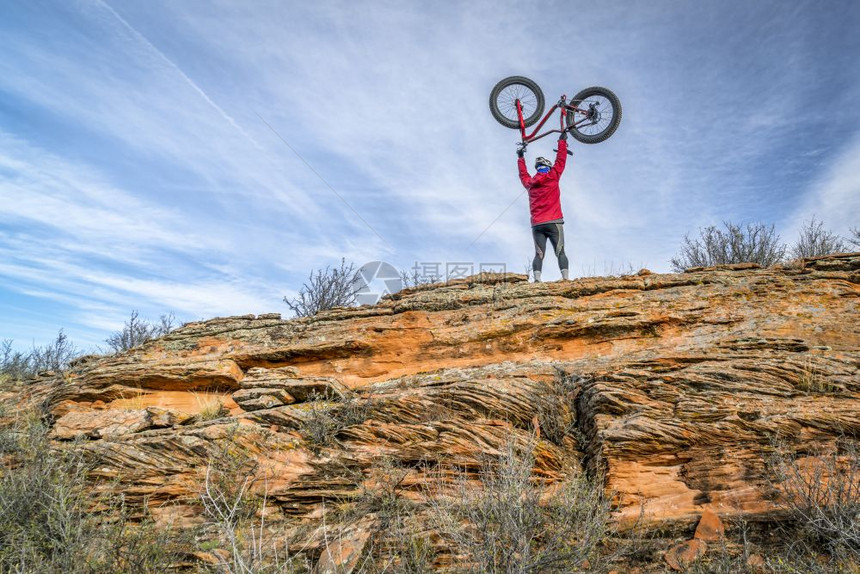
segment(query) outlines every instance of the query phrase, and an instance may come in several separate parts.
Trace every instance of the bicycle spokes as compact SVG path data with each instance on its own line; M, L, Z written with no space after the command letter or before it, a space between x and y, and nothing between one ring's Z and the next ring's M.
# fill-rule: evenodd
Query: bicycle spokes
M522 113L523 117L530 117L537 108L537 99L532 91L529 90L524 86L514 84L501 92L499 96L499 109L503 116L510 120L519 122L516 103L518 100L522 107Z
M604 131L611 124L614 117L614 110L609 99L599 94L582 101L576 102L571 114L569 114L568 119L573 121L572 126L583 135L592 136Z

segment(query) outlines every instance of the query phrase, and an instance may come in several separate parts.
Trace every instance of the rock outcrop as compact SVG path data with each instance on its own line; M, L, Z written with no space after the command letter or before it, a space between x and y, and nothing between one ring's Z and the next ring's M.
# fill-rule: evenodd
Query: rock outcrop
M78 437L95 463L94 479L119 480L128 500L149 505L153 512L193 521L200 511L196 500L205 468L222 453L220 445L228 436L254 455L267 479L255 483L284 516L321 517L324 502L358 496L355 476L370 482L374 465L387 458L406 470L400 485L402 496L420 498L429 468L450 464L478 472L485 456L501 452L510 440L524 444L536 433L535 473L550 485L575 467L604 471L607 490L615 494L619 519L695 525L704 512L765 520L775 510L765 459L779 440L806 449L860 433L860 254L844 254L766 270L747 265L700 269L680 274L652 274L531 285L520 275L489 275L403 291L372 307L334 309L310 318L283 320L277 315L222 318L189 324L122 355L80 361L62 382L44 383L33 390L54 418L53 438L60 442ZM308 425L319 424L328 435L310 439Z

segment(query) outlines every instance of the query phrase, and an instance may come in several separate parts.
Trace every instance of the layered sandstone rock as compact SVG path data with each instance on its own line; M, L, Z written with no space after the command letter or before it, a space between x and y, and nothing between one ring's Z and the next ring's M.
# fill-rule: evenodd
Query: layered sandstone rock
M606 472L606 488L617 496L620 518L693 524L703 512L766 519L775 509L764 461L779 440L802 448L860 434L860 253L809 260L792 267L765 270L746 265L697 270L682 274L655 274L534 284L517 275L479 277L404 291L372 307L334 309L311 318L284 320L275 315L222 318L190 324L120 356L82 360L63 381L43 382L31 390L53 415L55 440L80 439L95 463L94 479L119 480L129 500L148 504L157 513L194 520L204 470L221 456L228 438L253 454L265 479L255 482L283 516L321 517L324 501L351 499L382 458L405 469L400 494L420 500L430 470L452 465L477 472L486 456L500 453L511 440L525 445L537 433L535 473L548 485L578 467ZM309 442L308 425L329 421L330 440ZM224 408L212 415L212 400Z

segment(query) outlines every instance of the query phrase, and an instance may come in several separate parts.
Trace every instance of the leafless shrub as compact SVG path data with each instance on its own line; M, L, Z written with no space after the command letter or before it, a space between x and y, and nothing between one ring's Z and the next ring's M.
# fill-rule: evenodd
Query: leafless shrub
M369 470L368 480L362 486L361 494L358 498L357 503L363 514L374 513L379 517L383 527L399 516L407 512L410 505L401 495L402 483L408 474L408 470L389 457L382 457L374 460Z
M397 562L393 564L390 570L393 574L429 574L434 571L433 566L433 561L436 551L432 544L426 535L417 535L411 532L402 532L401 540L402 544L397 553Z
M842 239L837 235L823 228L823 222L817 221L813 216L810 220L804 223L797 241L791 249L791 255L796 259L814 257L826 255L834 253L840 253L846 251L846 246Z
M121 495L111 491L97 493L87 481L88 464L75 448L54 449L46 438L47 429L33 416L0 431L4 454L0 459L0 572L60 572L78 574L164 572L183 557L190 544L185 533L168 528L156 528L151 520L133 523ZM104 509L98 515L89 511L94 505Z
M4 340L0 346L0 382L26 380L46 371L62 372L68 369L69 363L81 354L70 340L61 328L56 338L53 342L40 347L34 346L29 353L23 353L12 349L13 340Z
M203 507L208 526L216 528L218 539L209 541L201 546L201 550L208 551L216 558L218 571L227 574L267 574L305 572L309 570L305 561L289 554L284 540L279 544L276 539L277 532L273 533L266 523L268 500L268 486L255 457L235 439L239 428L235 428L221 443L208 462L199 498ZM251 490L261 479L264 483L262 496L254 495Z
M264 524L261 518L260 535L255 529L251 529L250 534L251 539L247 545L243 543L239 528L242 521L248 518L246 514L248 489L252 480L251 476L243 476L236 492L233 483L225 489L225 481L219 476L220 472L214 472L211 465L206 468L204 487L200 497L207 518L218 527L220 533L226 543L229 554L229 559L218 553L220 565L225 572L256 572L263 559L262 541L262 531Z
M391 574L429 574L435 571L434 564L437 554L437 549L433 543L431 533L427 528L427 517L419 512L413 512L410 507L392 518L386 527L381 529L369 556L375 566L370 572L383 572Z
M34 346L29 353L23 353L12 348L13 340L4 340L0 346L0 382L7 381L19 381L32 378L44 371L62 372L68 369L70 362L80 355L80 353L61 328L56 338L50 343L40 347Z
M441 536L463 562L461 566L464 571L506 573L549 572L569 572L581 570L585 561L595 558L599 545L610 530L609 514L610 506L599 480L590 480L583 474L572 475L545 500L541 501L541 490L532 475L533 464L532 444L519 451L512 442L501 456L485 465L480 476L480 489L462 480L454 496L438 493L431 497L431 514Z
M789 533L797 542L802 554L815 555L822 551L827 552L834 563L857 563L860 559L860 467L860 451L856 442L844 442L836 449L829 451L812 451L809 456L801 456L782 445L778 445L768 464L778 491L780 502L790 513L795 531Z
M130 317L121 330L110 335L105 341L114 353L119 353L127 351L150 340L164 335L175 329L176 319L173 313L161 316L159 322L152 322L139 318L138 311L133 310Z
M15 351L12 347L13 340L6 339L0 345L0 383L7 381L15 381L25 379L32 375L30 364L30 355L19 351Z
M347 265L345 259L342 259L339 267L328 266L324 269L319 269L311 272L308 280L299 291L298 296L294 298L284 297L284 301L290 309L299 317L313 316L321 311L341 306L349 306L355 304L357 291L353 283L356 273L355 267L353 263Z
M426 520L421 513L421 505L407 498L403 484L410 472L409 468L387 455L373 460L369 468L363 471L359 468L345 468L346 475L357 484L358 496L351 496L344 502L334 506L327 514L340 524L351 524L369 515L374 517L373 533L362 563L356 572L383 572L391 574L422 574L432 572L432 563L437 551L428 538Z
M236 424L230 426L226 437L216 444L216 449L212 454L208 462L204 485L222 501L228 501L237 519L244 519L252 516L258 510L260 501L249 495L247 491L253 484L259 473L259 464L257 460L241 442L239 438L241 430Z
M719 229L715 226L709 226L700 230L700 237L693 239L685 235L679 255L671 259L671 265L676 272L681 272L690 267L694 267L751 262L766 267L770 266L782 260L786 251L786 246L782 243L773 226L768 227L764 224L748 224L745 228L729 222L723 222L724 229Z
M204 487L200 497L208 523L217 527L220 539L216 549L225 551L212 553L218 561L218 571L227 574L266 574L308 572L311 566L302 558L290 555L285 543L281 548L266 528L266 515L268 500L267 487L260 502L258 519L248 514L249 500L254 499L248 491L254 479L252 475L234 476L239 481L229 487L216 476L219 472L211 465L206 468ZM206 550L213 549L208 544Z
M342 397L312 393L307 403L308 415L300 430L301 434L306 438L312 447L318 449L332 444L338 432L350 426L364 422L368 416L373 401L366 399L361 399L352 394L348 394Z
M61 328L56 338L53 342L41 347L34 347L30 355L30 367L32 372L37 374L44 371L50 371L61 372L67 369L70 361L71 361L80 354L73 343L69 340Z
M411 288L423 285L428 285L441 282L442 280L441 276L433 274L420 274L417 266L411 270L411 274L401 270L400 275L403 288Z

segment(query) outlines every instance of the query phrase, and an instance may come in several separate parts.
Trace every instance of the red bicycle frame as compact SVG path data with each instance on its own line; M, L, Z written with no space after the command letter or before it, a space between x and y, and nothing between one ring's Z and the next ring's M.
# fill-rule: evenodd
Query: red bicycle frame
M527 144L535 141L553 133L558 133L576 127L589 120L593 117L594 111L590 109L586 111L566 103L566 95L562 95L559 101L550 109L536 126L532 133L527 135L526 133L522 109L522 105L519 99L515 100L519 121L519 126L523 143ZM538 135L538 133L554 112L560 108L560 128L557 130L550 130ZM565 127L567 115L569 111L585 115L583 119Z

